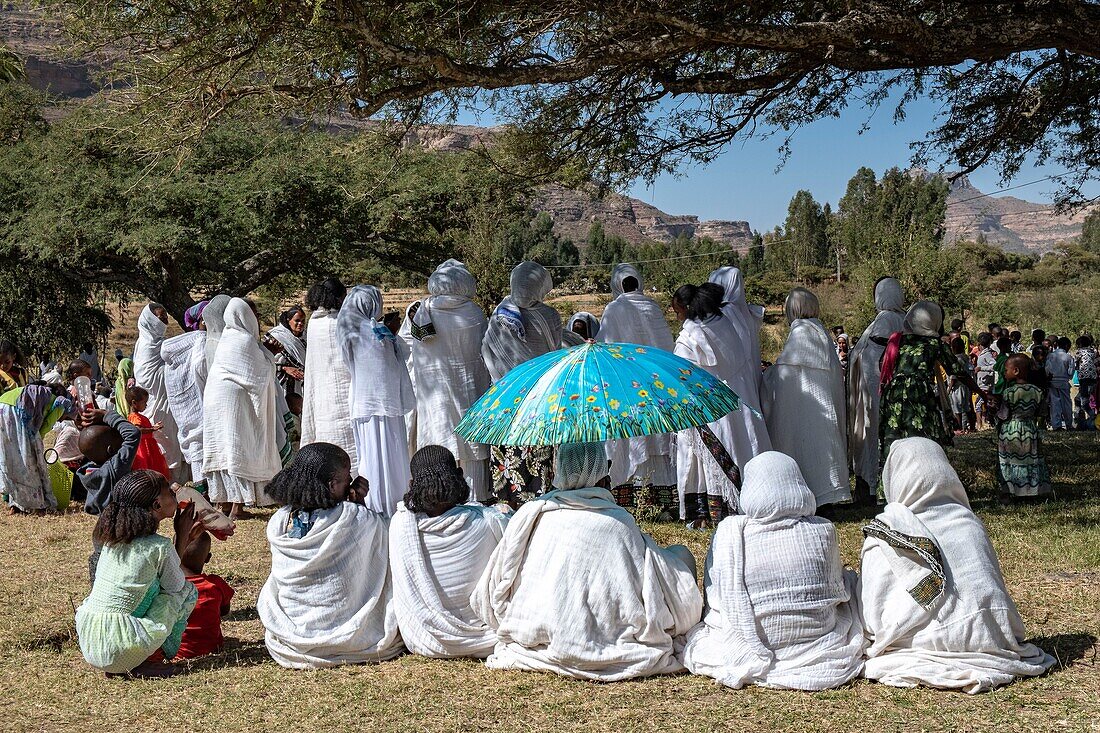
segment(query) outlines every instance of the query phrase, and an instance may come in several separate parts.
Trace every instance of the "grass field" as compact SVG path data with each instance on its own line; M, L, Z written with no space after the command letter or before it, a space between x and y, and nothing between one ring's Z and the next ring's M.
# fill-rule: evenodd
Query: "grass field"
M1050 674L977 697L926 690L900 690L861 681L841 689L813 694L751 689L731 692L704 678L684 675L605 685L578 682L550 675L491 671L474 661L437 661L408 656L384 664L308 672L285 671L267 657L254 603L269 568L263 520L244 522L229 543L216 543L210 571L222 574L237 590L233 612L224 626L229 641L224 652L185 664L187 673L166 681L108 680L85 665L74 640L73 613L87 591L86 563L93 520L77 512L57 517L0 517L0 696L5 708L0 724L1 731L272 731L528 731L549 729L603 731L748 731L1100 730L1100 667L1097 660L1100 611L1100 456L1096 434L1053 436L1046 445L1058 499L1042 505L1002 507L995 503L992 480L995 455L990 433L965 439L951 455L998 550L1008 585L1022 612L1030 638L1061 661ZM838 519L845 562L857 567L861 518L852 509ZM671 525L647 526L660 542L686 542L701 559L710 537Z

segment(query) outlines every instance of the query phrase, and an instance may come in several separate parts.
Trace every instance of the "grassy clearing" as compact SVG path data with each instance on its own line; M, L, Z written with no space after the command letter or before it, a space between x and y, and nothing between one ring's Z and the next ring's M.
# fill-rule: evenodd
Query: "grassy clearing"
M1100 674L1096 637L1100 636L1100 463L1096 434L1052 437L1046 447L1058 493L1058 500L1042 505L998 507L992 483L994 454L990 433L965 439L952 455L999 552L1007 582L1020 607L1030 636L1063 662L1052 674L979 697L925 690L898 690L861 681L839 690L810 694L753 689L730 692L701 677L677 676L608 685L584 683L541 674L496 672L470 661L441 662L408 656L380 665L307 672L284 671L267 657L254 603L269 566L262 521L245 522L230 543L216 543L211 571L223 574L236 589L235 610L224 627L231 640L223 652L188 664L189 673L168 681L109 681L83 664L73 636L73 610L87 591L86 565L92 520L78 513L49 518L0 518L0 686L7 704L0 730L205 730L230 732L260 730L392 731L408 730L508 732L551 728L628 731L799 730L1100 730ZM668 524L647 527L662 542L685 542L702 558L710 537ZM838 519L846 563L858 563L860 518L852 509Z

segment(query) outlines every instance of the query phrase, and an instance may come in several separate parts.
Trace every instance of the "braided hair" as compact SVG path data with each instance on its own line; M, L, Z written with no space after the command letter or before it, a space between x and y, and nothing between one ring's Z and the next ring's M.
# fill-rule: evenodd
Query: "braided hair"
M437 515L467 501L470 490L451 452L443 446L430 445L417 450L410 462L411 479L409 491L404 495L403 502L408 510L417 513L427 513Z
M336 507L342 500L333 496L330 487L330 483L339 470L350 465L350 458L344 450L334 444L321 442L303 446L290 464L280 471L265 488L268 495L295 510L309 511Z
M138 538L156 533L159 523L154 514L153 505L157 498L168 484L164 476L154 470L135 470L126 475L112 488L110 501L99 515L93 534L94 543L105 545L127 544Z

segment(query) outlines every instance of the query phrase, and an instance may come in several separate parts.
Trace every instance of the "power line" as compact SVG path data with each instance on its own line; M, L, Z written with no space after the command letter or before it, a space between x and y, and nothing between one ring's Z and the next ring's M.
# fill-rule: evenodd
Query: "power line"
M946 207L958 205L978 199L991 197L995 194L1002 193L1022 188L1058 178L1075 174L1089 169L1091 167L1087 166L1079 169L1049 176L1032 181L1005 188L992 191L956 201L947 203Z

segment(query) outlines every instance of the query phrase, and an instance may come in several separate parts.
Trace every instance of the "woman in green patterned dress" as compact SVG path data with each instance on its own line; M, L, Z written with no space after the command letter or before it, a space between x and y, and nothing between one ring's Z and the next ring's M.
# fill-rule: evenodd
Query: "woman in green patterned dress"
M1032 366L1031 357L1023 353L1010 355L1005 363L1005 384L1002 407L998 412L998 454L1002 494L1008 497L1031 497L1043 495L1051 492L1048 469L1040 453L1040 433L1038 413L1043 392L1036 386L1027 382Z
M913 304L905 316L903 331L892 336L885 355L881 383L879 436L882 462L887 458L890 446L896 440L909 437L925 437L945 446L952 445L953 430L946 415L939 385L945 381L945 375L955 377L974 391L986 396L942 339L943 310L937 303L924 300Z

